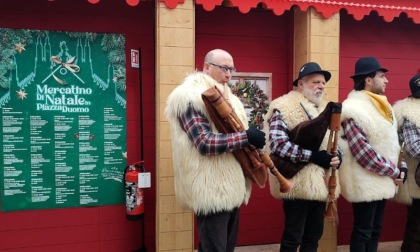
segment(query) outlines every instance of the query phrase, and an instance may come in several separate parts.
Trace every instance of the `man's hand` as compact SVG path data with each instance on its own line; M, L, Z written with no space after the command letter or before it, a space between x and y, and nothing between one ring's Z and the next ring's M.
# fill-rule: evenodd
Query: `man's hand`
M403 184L403 179L399 178L395 179L394 180L394 184L397 186L399 186Z
M332 155L327 153L326 150L321 150L323 151L313 151L311 157L310 156L310 161L321 167L325 169L330 169L331 165L331 163L337 163L338 166L339 162L339 158L337 156L335 160L336 161L333 161L333 156Z
M264 147L265 143L265 133L259 130L258 130L256 126L251 126L246 132L248 140L248 143L254 145L257 149L261 149Z
M408 170L407 168L400 168L400 173L398 178L401 179L402 179L402 183L406 183L405 182L407 178Z
M339 156L335 156L337 157L333 157L331 160L330 165L332 167L336 167L334 168L339 169L340 163L341 165L341 160Z

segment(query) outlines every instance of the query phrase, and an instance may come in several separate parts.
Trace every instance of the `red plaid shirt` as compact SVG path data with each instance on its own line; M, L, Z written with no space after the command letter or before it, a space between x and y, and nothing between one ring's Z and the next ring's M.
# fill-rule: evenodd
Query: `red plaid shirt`
M343 139L346 139L349 145L352 154L360 166L370 171L380 175L388 176L394 179L398 178L400 171L393 162L392 162L375 151L369 143L367 139L364 131L357 125L353 119L349 118L342 122L342 126L344 133ZM401 168L407 168L405 161L401 161Z
M242 149L248 145L248 141L247 136L245 131L234 133L225 134L221 133L215 133L211 131L209 120L204 116L197 111L196 111L191 107L189 107L186 112L178 116L181 126L187 134L196 147L202 155L213 155L220 154L232 151L238 149Z
M283 119L282 115L278 110L274 110L273 115L269 121L269 141L271 152L276 155L284 159L289 160L295 163L300 162L308 162L312 154L312 150L305 149L294 143L289 140L289 130Z
M420 128L419 128L413 123L405 119L402 126L400 130L400 137L405 141L406 145L406 150L409 155L415 158L420 159Z

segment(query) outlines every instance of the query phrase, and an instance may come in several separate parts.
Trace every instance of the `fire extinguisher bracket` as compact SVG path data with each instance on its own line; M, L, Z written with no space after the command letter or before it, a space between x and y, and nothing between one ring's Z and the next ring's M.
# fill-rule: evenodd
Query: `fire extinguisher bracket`
M138 187L141 188L150 188L151 186L151 176L150 172L143 172L138 174Z

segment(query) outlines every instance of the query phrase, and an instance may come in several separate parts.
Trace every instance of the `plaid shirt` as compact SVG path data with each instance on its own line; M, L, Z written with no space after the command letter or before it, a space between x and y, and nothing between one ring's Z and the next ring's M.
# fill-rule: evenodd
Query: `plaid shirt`
M399 133L400 133L400 138L404 140L406 145L406 150L409 155L417 159L420 159L420 128L419 128L413 123L405 119Z
M209 120L197 111L196 111L190 106L185 113L181 114L178 118L182 127L194 144L199 151L202 155L211 155L220 154L234 151L232 150L241 149L248 145L248 141L247 136L245 131L234 133L225 134L221 133L212 133Z
M276 155L287 160L289 160L295 163L300 162L309 162L309 159L312 154L311 150L301 148L299 145L295 144L290 141L288 136L289 130L283 119L282 115L278 110L274 110L273 116L271 118L269 122L269 140L270 144L271 152Z
M393 162L382 156L374 150L367 140L365 132L357 125L353 119L349 118L342 122L342 126L344 133L343 139L346 139L349 145L352 154L361 167L380 175L388 176L394 179L398 178L400 171ZM401 163L401 168L407 168L406 164L403 160Z

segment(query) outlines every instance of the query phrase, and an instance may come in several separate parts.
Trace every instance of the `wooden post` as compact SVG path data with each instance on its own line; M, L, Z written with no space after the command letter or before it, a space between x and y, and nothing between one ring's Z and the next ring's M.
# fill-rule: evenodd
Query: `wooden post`
M191 73L195 67L195 8L193 0L186 0L183 4L174 9L167 8L164 3L156 0L156 69L156 103L157 108L156 123L157 133L156 143L157 147L156 158L156 181L157 185L156 198L156 251L193 251L194 239L194 214L190 211L185 211L180 208L175 201L174 186L174 178L172 166L172 147L169 125L165 117L164 112L167 98L174 88L181 83L187 73Z

